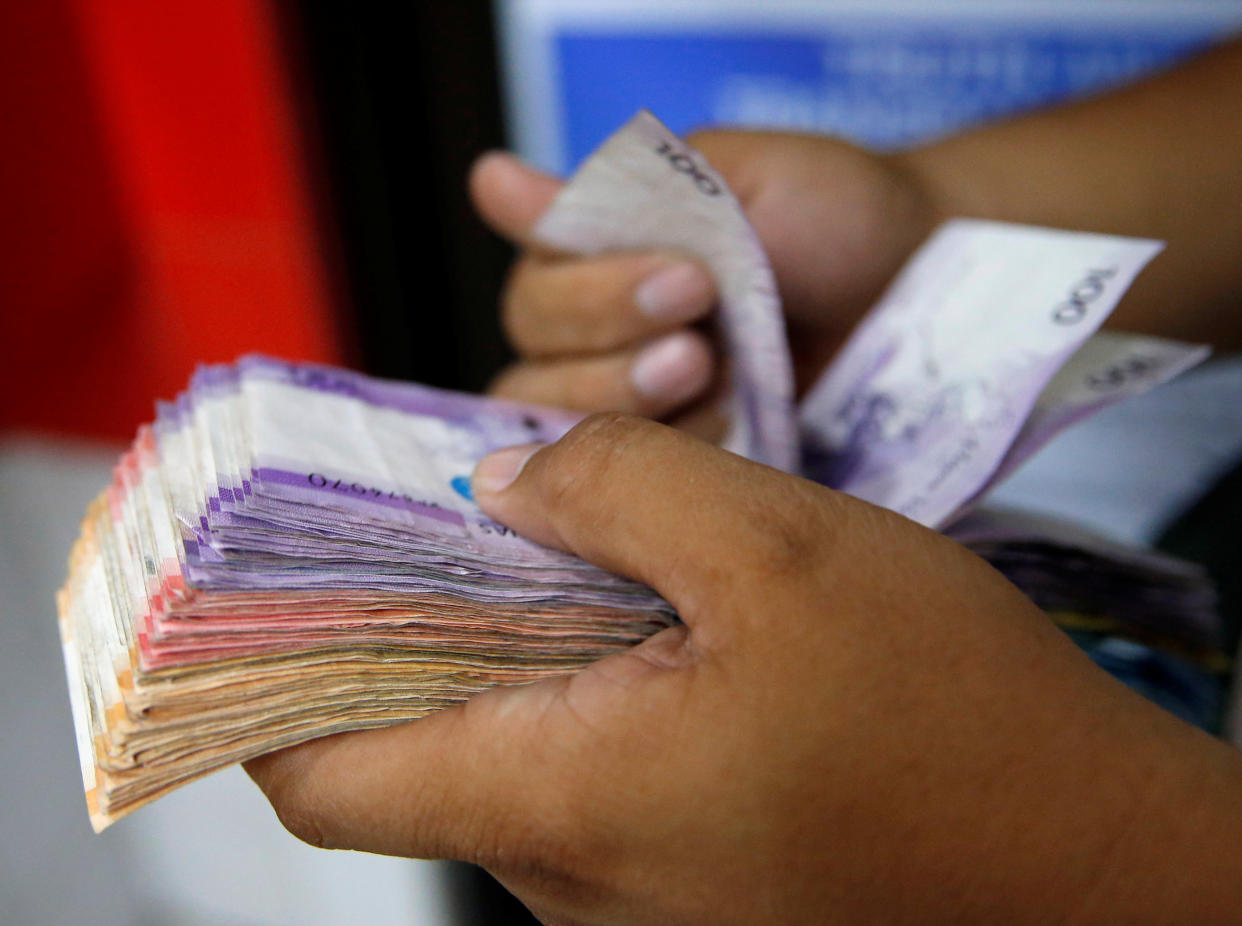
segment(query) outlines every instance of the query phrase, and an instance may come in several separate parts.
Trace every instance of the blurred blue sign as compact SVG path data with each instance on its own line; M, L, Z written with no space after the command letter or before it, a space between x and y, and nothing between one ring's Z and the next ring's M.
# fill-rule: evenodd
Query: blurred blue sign
M1008 30L987 35L945 28L901 35L890 32L837 32L809 37L784 34L745 36L686 34L561 34L556 41L567 160L574 165L640 106L650 108L678 132L718 122L836 133L873 146L898 147L986 119L1124 81L1178 59L1208 43L1212 36L1196 30L1144 35L1067 35L1054 32Z
M901 147L1002 115L1121 83L1180 59L1242 25L1242 4L1235 2L1054 3L1047 0L985 4L951 0L929 0L917 5L881 0L862 5L835 1L764 3L762 20L756 17L754 4L695 2L570 3L563 0L518 0L501 6L512 117L520 149L545 167L568 171L638 108L646 106L678 132L722 124L829 132L878 148Z

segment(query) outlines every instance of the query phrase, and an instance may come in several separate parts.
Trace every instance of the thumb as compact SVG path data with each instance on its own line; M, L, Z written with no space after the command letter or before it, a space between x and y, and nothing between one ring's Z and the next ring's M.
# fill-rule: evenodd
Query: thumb
M528 167L513 155L502 151L493 151L482 155L473 165L469 180L470 193L476 209L485 222L499 234L521 245L532 246L538 244L529 237L531 230L538 219L548 208L563 185L561 181Z
M603 414L586 419L555 444L539 449L529 445L499 451L480 461L473 478L474 497L489 516L544 545L572 552L595 564L650 585L666 597L691 627L712 613L748 613L759 594L767 601L786 592L833 571L839 539L850 537L859 518L884 518L885 512L807 481L750 461L656 422L617 414Z

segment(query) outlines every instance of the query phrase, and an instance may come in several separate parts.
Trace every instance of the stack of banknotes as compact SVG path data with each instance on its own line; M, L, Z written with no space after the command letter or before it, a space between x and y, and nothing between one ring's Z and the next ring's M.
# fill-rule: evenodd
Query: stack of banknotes
M1217 607L1216 588L1202 567L1153 550L1128 548L1070 524L1011 510L979 509L948 528L946 532L990 562L1051 616L1100 667L1184 720L1212 733L1221 732L1228 682L1233 664L1236 629L1228 627Z
M90 818L97 830L177 786L216 768L328 733L394 724L455 703L482 689L572 671L678 621L675 612L655 591L538 545L486 517L470 497L469 476L483 454L511 444L556 440L578 420L570 413L369 378L349 371L251 356L230 365L202 367L177 400L163 404L116 467L114 482L88 510L59 599L60 625ZM1061 525L978 510L981 496L1059 431L1101 408L1158 384L1203 359L1203 349L1156 339L1094 334L1135 275L1160 248L1155 242L963 220L945 224L912 259L801 404L795 404L790 358L771 269L735 198L709 163L644 112L608 140L569 183L536 229L547 245L582 254L622 248L671 248L702 258L720 284L718 328L730 371L727 449L819 481L952 533L990 559L1088 647L1111 646L1096 659L1113 671L1166 658L1217 683L1228 666L1210 585L1198 569L1154 554L1123 550ZM1169 703L1193 721L1210 713L1208 690L1178 690Z

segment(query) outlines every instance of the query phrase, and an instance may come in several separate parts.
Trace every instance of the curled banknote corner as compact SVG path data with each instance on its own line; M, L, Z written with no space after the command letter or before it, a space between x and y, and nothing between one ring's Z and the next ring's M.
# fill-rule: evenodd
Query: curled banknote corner
M809 477L933 527L945 526L1060 430L1095 411L1160 383L1204 358L1206 349L1147 338L1115 336L1083 349L1139 272L1163 247L1158 241L959 219L945 223L914 255L808 394L799 411L804 473ZM1058 379L1057 374L1081 349L1085 352Z
M700 259L716 279L719 295L717 319L732 381L724 412L731 428L722 445L746 457L793 473L798 468L798 450L792 364L773 273L765 255L738 202L723 179L704 158L649 113L643 110L602 145L577 171L536 226L535 235L543 242L565 252L588 255L613 250L660 248L682 252Z

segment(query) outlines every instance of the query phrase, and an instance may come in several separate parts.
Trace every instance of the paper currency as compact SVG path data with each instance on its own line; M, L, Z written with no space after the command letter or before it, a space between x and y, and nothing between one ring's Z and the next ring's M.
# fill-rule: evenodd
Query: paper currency
M1162 248L1158 242L969 220L954 220L943 225L909 262L811 390L800 410L805 470L810 477L931 526L941 526L987 486L1020 435L1028 448L1042 442L1073 417L1048 411L1023 432L1044 388L1108 315L1137 273ZM1155 376L1134 376L1133 387L1155 384ZM1111 393L1100 391L1096 407Z
M397 723L445 707L491 685L519 683L573 670L676 622L672 608L651 590L525 540L483 515L469 495L469 475L482 455L506 445L559 438L577 419L572 414L365 377L346 371L249 356L232 365L204 367L177 400L163 404L117 467L113 484L88 512L57 604L91 822L98 829L174 787L221 766L328 733ZM585 254L609 248L673 247L704 259L721 285L720 328L732 377L730 449L769 464L809 475L934 525L958 516L1052 433L1108 402L1155 384L1196 360L1201 350L1148 339L1086 341L1157 244L974 222L950 223L923 248L795 414L789 358L771 271L733 196L702 157L642 113L587 162L540 223L536 233L548 244ZM1182 647L1193 659L1214 660L1211 600L1199 576L1029 523L1014 529L977 514L954 528L1045 607L1066 617L1076 631ZM1092 582L1075 584L1082 562L1090 562Z
M997 468L962 507L966 507L1008 476L1048 442L1067 428L1107 407L1138 395L1182 373L1206 359L1211 351L1206 347L1128 333L1098 332L1083 344L1045 386Z
M530 542L484 516L470 497L468 478L477 459L502 445L558 438L575 420L563 413L252 357L231 366L203 368L177 403L162 405L154 428L145 428L117 468L114 484L88 515L60 601L61 626L92 821L98 829L166 789L210 769L310 737L413 718L492 685L527 681L577 668L674 623L673 610L650 589Z
M1097 629L1108 628L1196 655L1206 664L1218 667L1226 656L1224 627L1215 609L1216 597L1204 568L1156 551L1130 548L1071 524L1025 512L985 508L971 513L945 532L986 559L1049 612L1094 615Z
M727 449L786 471L797 471L798 438L794 416L792 366L775 280L762 247L722 177L695 151L647 112L641 112L587 160L538 223L534 234L547 244L571 253L592 254L607 250L666 248L701 258L716 280L719 294L718 317L732 384L726 411L732 426L723 443Z
M1219 611L1216 589L1205 568L1155 551L1129 548L1076 526L1025 512L984 508L971 513L948 528L947 533L985 559L1038 604L1100 666L1126 684L1188 722L1215 734L1221 731L1224 702L1236 644Z

